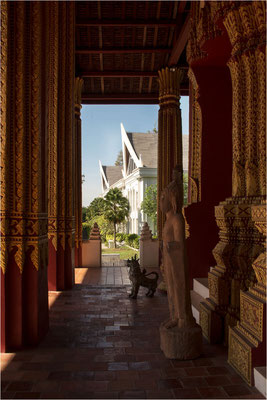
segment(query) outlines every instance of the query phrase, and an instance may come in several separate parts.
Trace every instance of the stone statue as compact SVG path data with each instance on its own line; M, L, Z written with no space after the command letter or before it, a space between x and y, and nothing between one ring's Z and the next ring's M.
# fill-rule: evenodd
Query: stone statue
M135 299L137 298L138 293L140 286L142 286L148 288L148 292L146 294L147 297L153 297L155 292L157 288L158 274L157 272L151 272L147 274L145 269L141 270L140 266L139 261L136 256L131 258L127 260L127 266L129 269L129 278L132 283L132 289L130 294L129 295L130 298ZM150 278L147 277L150 275L154 275L154 277Z
M162 323L160 328L161 342L161 347L167 358L190 359L195 358L200 355L202 347L202 334L200 326L196 322L192 314L189 281L185 242L185 221L182 213L183 199L183 190L182 171L176 168L173 173L173 180L162 192L160 199L160 203L161 211L165 214L166 218L163 230L163 261L165 277L167 288L170 318Z

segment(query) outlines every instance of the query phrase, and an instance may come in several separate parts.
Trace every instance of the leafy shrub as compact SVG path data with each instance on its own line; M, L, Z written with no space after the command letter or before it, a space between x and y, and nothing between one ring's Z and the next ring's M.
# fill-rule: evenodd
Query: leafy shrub
M136 234L127 234L129 235L124 235L126 236L125 239L126 244L127 244L132 247L133 247L133 242L136 238L140 237Z
M133 241L133 246L131 246L137 249L139 249L139 236L137 239L136 237Z
M123 233L117 233L116 235L116 239L117 239L119 243L120 241L120 243L125 240L125 236L127 236Z
M113 241L114 239L114 235L110 234L106 234L105 239L105 240L108 245L108 241L111 240Z
M88 224L92 230L92 228L95 222L97 223L99 228L102 241L106 241L106 237L107 235L111 235L112 233L113 228L111 223L105 219L106 218L102 215L98 216L96 216L88 222Z
M83 222L82 225L82 239L85 240L89 239L91 228L91 224L87 222Z

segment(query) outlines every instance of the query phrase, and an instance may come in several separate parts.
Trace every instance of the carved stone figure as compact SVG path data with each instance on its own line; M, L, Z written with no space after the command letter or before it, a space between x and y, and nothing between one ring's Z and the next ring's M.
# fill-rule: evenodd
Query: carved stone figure
M134 258L133 256L132 258L127 260L127 267L129 267L129 278L132 283L132 289L130 295L128 296L136 300L140 285L149 289L145 296L151 297L152 298L157 287L158 275L156 272L153 272L146 274L146 270L141 271L140 264L139 266L139 261L136 257L136 254ZM148 276L153 274L156 277L152 278L148 278Z
M200 355L202 347L202 334L200 326L196 322L192 314L187 261L185 243L185 221L182 213L183 195L183 191L182 172L176 169L174 172L174 179L162 192L160 200L160 206L162 211L166 218L163 230L163 260L166 283L167 287L170 316L168 320L163 322L160 327L161 343L161 348L167 358L189 359L195 358Z

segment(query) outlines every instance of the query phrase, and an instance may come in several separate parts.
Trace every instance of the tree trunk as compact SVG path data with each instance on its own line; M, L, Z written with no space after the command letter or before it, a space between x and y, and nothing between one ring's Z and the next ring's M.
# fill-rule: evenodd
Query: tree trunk
M114 246L116 249L116 223L114 223Z

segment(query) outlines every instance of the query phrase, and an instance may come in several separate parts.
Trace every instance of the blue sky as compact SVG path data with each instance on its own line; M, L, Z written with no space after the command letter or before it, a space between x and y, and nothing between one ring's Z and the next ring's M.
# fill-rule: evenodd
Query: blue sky
M82 186L82 206L88 206L93 199L101 194L101 184L98 159L100 159L103 165L114 165L119 151L121 150L121 140L120 123L122 122L126 131L135 132L146 132L153 129L157 124L159 105L83 105L81 112L82 126L82 172L85 176L85 181ZM188 130L189 112L188 97L181 97L182 125L183 134L188 134Z

